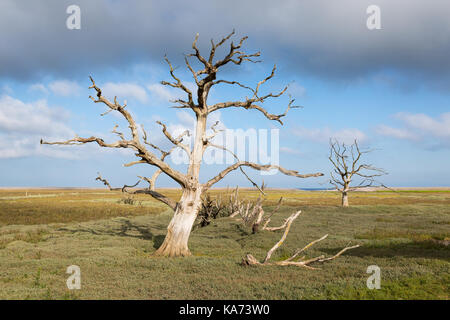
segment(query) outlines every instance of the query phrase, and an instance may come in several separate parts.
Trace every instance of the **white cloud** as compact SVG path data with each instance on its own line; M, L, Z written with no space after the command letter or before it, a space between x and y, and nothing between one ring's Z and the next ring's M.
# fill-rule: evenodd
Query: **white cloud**
M29 88L30 91L40 91L42 93L47 94L48 92L48 90L44 84L40 83L36 83L32 85Z
M157 83L153 83L155 84L148 84L147 89L151 92L152 96L159 100L166 101L172 100L178 97L174 92L165 86L162 85Z
M312 128L298 127L293 130L294 135L303 138L313 141L321 143L328 143L330 139L335 139L342 143L351 144L353 143L355 139L359 142L363 142L367 140L367 135L358 129L352 128L348 128L337 130L333 130L327 127L323 128Z
M81 88L77 83L73 81L63 80L57 80L59 81L54 81L49 84L48 87L55 95L66 96L71 96L78 95L80 92Z
M63 80L59 80L51 82L46 86L44 83L35 83L28 87L28 91L36 91L40 92L47 95L50 91L54 94L60 96L68 97L69 96L76 96L80 94L81 88L75 81Z
M395 117L405 123L406 126L411 129L416 129L420 130L418 134L428 134L435 137L446 138L450 138L450 112L441 114L437 119L433 118L424 114L420 114L400 113L396 114Z
M403 124L403 128L396 128L384 125L378 126L377 131L380 135L401 139L413 141L419 141L435 147L450 146L450 112L444 113L435 118L429 116L425 114L415 114L402 112L394 115L394 118L398 119Z
M2 96L0 99L0 132L34 134L52 134L67 131L65 123L68 118L68 112L61 108L49 108L45 100L39 100L32 103L26 103L8 96Z
M402 129L390 127L385 125L380 125L376 128L376 132L381 135L392 137L398 139L414 140L418 140L419 138L415 133L410 131L406 129Z
M49 140L54 140L65 139L74 135L71 129L65 126L70 114L62 108L49 107L45 100L41 100L29 103L25 103L19 100L6 95L0 98L0 158L11 158L28 156L33 155L42 155L71 158L71 153L63 150L58 150L49 146L49 148L43 148L39 143L41 137L45 137Z
M141 102L147 102L148 98L146 90L142 86L132 83L116 83L108 82L102 86L102 91L104 95L111 99L115 96L121 101L128 99L135 99Z

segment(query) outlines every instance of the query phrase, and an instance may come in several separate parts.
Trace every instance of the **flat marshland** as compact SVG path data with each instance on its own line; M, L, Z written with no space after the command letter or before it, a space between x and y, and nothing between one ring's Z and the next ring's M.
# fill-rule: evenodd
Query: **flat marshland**
M450 190L416 190L356 192L349 195L350 208L341 208L339 194L332 192L285 190L267 190L264 206L267 211L274 207L281 196L284 200L281 209L271 218L271 225L279 225L295 211L302 210L301 214L293 223L285 243L274 253L273 260L286 259L298 248L328 233L328 238L311 247L306 253L307 257L322 255L331 256L350 243L362 245L329 262L313 265L321 269L313 270L292 266L264 266L244 267L239 264L247 252L262 260L269 249L281 238L282 231L253 233L235 218L218 218L206 227L193 229L190 240L192 256L184 258L153 258L152 254L162 242L172 213L161 203L145 195L134 196L131 202L121 192L111 192L101 189L0 189L0 299L449 299L450 269ZM81 268L81 290L68 290L66 268L75 264ZM381 289L369 290L365 283L369 276L366 272L368 265L378 265L381 270ZM240 198L255 200L259 193L249 190L240 190ZM179 190L163 190L172 198L177 199ZM225 190L211 190L212 197L223 194Z

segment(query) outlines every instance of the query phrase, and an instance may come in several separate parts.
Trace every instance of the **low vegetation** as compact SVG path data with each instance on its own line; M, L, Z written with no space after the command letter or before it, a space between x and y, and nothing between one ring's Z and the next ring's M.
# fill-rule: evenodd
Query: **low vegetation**
M263 207L268 213L275 209L281 196L284 200L281 207L271 218L274 225L279 225L295 211L303 211L291 226L286 242L270 257L274 264L263 267L241 265L242 258L250 253L261 259L281 237L283 230L271 232L265 231L253 233L251 228L244 225L239 217L218 217L210 220L208 225L194 230L191 237L192 256L183 258L160 258L151 256L163 241L171 214L162 204L144 195L135 195L133 204L118 203L124 197L121 193L102 190L11 190L0 190L0 299L449 299L450 269L450 254L448 245L450 238L450 192L354 192L350 208L340 208L340 195L335 192L305 192L293 190L267 190ZM305 257L332 256L350 243L362 246L343 253L339 258L326 263L313 265L319 270L310 270L294 266L277 266L276 262L288 259L296 249L304 246L328 233L328 238L309 248ZM68 265L81 266L81 290L68 290L66 284ZM378 265L381 269L381 290L369 290L366 286L368 265ZM260 193L250 190L240 190L240 197L255 201ZM216 199L224 190L210 190L210 199ZM178 194L177 190L165 190L166 194L175 199Z

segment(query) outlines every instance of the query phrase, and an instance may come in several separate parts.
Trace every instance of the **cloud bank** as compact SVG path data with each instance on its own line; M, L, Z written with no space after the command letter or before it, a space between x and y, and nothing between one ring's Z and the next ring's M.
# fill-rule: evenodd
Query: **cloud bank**
M402 112L394 115L394 118L399 121L402 125L401 127L393 127L385 125L381 125L377 127L377 133L384 136L403 140L407 140L430 149L450 148L450 112L440 114L439 116L433 117L421 113L417 114Z
M62 137L66 138L74 135L73 131L65 124L69 118L69 113L62 108L48 107L46 100L41 100L33 102L27 103L4 94L0 99L0 158L13 158L30 156L35 155L42 155L55 157L72 158L70 152L53 148L43 148L39 143L40 139L44 136L51 140L57 140Z
M366 8L373 3L367 0L315 1L286 0L280 3L266 0L208 2L197 0L187 2L179 0L169 2L136 0L131 3L107 0L90 1L84 0L76 1L81 9L81 30L70 30L66 29L66 8L73 3L65 0L43 0L27 1L3 0L0 5L0 42L9 44L2 47L0 54L1 67L0 78L25 79L37 78L44 74L50 74L62 78L99 72L107 68L122 69L132 64L161 62L166 53L176 62L182 62L183 55L190 47L195 33L200 32L199 47L208 50L210 38L219 38L236 28L238 35L249 35L248 50L262 50L263 59L283 66L286 72L309 74L329 80L356 80L388 70L390 75L383 77L392 85L402 85L405 79L415 78L414 84L450 91L450 60L447 55L450 50L450 20L448 16L450 2L446 0L435 0L432 5L423 1L391 0L378 0L377 4L381 10L381 30L368 30L366 26L367 15Z

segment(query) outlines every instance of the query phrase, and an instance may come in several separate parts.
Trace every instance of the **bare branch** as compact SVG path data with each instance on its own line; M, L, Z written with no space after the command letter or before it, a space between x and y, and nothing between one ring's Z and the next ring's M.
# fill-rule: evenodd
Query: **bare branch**
M212 85L221 83L234 84L246 89L250 90L253 94L252 98L248 98L244 101L235 101L220 103L218 103L208 108L208 112L212 112L216 110L232 107L241 107L245 109L255 109L261 112L267 119L271 120L275 120L282 124L284 123L279 118L285 117L290 108L299 108L299 106L293 106L294 99L290 99L288 106L286 110L283 114L271 114L265 109L257 103L263 103L269 98L275 98L279 97L285 93L289 86L286 86L283 90L276 94L270 93L259 97L259 90L262 84L273 78L276 68L276 64L272 70L269 76L262 80L258 82L255 89L253 89L240 83L236 81L218 80L212 83L214 84Z
M113 148L129 148L137 151L136 156L142 159L140 163L147 163L156 166L182 186L187 185L187 179L185 175L170 167L170 166L159 159L152 153L147 150L141 143L139 137L138 128L131 114L125 109L126 104L120 105L115 97L113 102L110 101L102 95L102 91L95 83L95 82L91 76L90 78L92 85L88 88L96 90L96 98L89 96L96 103L102 103L109 107L111 110L118 111L125 119L128 122L132 137L131 140L126 140L123 134L116 131L117 125L114 129L113 132L119 135L120 140L112 143L106 143L103 139L96 137L82 138L77 136L70 140L55 142L47 142L41 139L41 144L58 145L79 145L93 142L102 147Z
M206 183L204 185L205 188L210 188L214 184L223 179L226 175L232 171L244 166L250 167L256 170L261 171L268 171L272 169L278 169L282 173L286 175L302 178L314 177L323 176L323 173L301 174L294 170L288 170L280 166L276 165L260 165L255 163L244 161L239 161L220 172L218 175L211 179Z
M175 81L176 82L171 82L161 81L161 84L169 86L183 90L188 96L188 100L187 104L192 108L195 108L195 104L194 104L192 96L192 92L185 86L177 76L175 76L173 67L166 55L164 58L167 63L169 66L169 70L170 74Z
M165 124L164 124L160 121L156 121L156 123L162 126L162 130L165 136L175 145L181 148L186 152L189 157L191 157L191 151L189 148L189 146L182 143L182 137L187 134L189 137L190 135L189 131L186 132L186 131L177 139L173 138L171 134L169 133Z
M123 193L134 194L146 194L150 195L154 198L164 203L174 210L176 209L177 204L178 203L173 200L163 195L162 194L150 189L150 187L147 189L140 189L132 191L127 190L136 186L141 182L139 181L144 180L148 182L149 182L148 178L142 177L139 176L140 180L139 180L133 185L125 185L121 188L113 188L107 180L102 178L100 174L101 173L98 173L98 177L94 180L98 180L108 187L109 190L114 191L122 191Z
M279 201L278 202L276 207L275 208L268 216L264 218L264 223L262 229L265 230L273 231L273 228L268 227L269 222L270 224L271 218L277 211L278 211L281 206L281 205L283 198L284 197L280 197ZM277 230L279 229L274 229Z
M212 141L219 133L225 131L221 129L219 130L216 129L216 128L220 122L218 121L216 121L211 127L211 129L213 132L214 133L207 137L206 138L206 142Z
M238 162L240 161L236 154L224 146L216 145L218 144L212 144L207 138L207 142L204 144L204 148L211 147L218 148L230 153ZM249 182L263 194L264 194L263 188L260 188L257 183L252 180L246 173L243 169L241 165L239 168L242 174L246 177ZM206 190L210 188L210 186L208 186L204 185L204 190Z
M241 87L242 88L249 90L253 93L255 93L255 90L248 86L244 85L237 81L231 81L225 80L221 79L223 80L218 80L213 82L213 85L215 85L223 83L233 85L237 85Z
M274 252L282 245L286 238L289 232L292 223L297 217L300 213L300 210L290 216L287 220L287 224L285 228L284 232L280 240L267 252L266 256L262 262L260 262L254 257L250 254L248 254L244 257L242 261L242 265L258 265L262 266L266 265L270 265L289 266L289 265L307 268L310 269L316 269L318 268L311 267L310 264L318 262L324 262L334 260L348 250L356 248L361 245L348 246L338 252L338 253L331 257L326 258L322 255L312 258L305 260L305 256L299 257L300 253L305 251L313 245L327 238L328 234L322 237L309 243L301 249L297 249L293 255L285 260L273 262L269 262L270 259Z
M112 188L108 181L107 180L102 178L102 177L99 172L98 175L95 180L99 180L100 181L109 188L110 191L117 191L119 190L123 192L128 192L128 190L126 189L136 187L140 182L140 180L139 180L133 185L124 185L123 187L119 188Z
M327 234L322 237L311 242L305 246L301 249L297 249L293 255L285 261L291 261L295 259L299 256L299 254L305 251L310 247L319 242L327 238L328 236L328 234Z
M349 246L344 248L338 252L338 253L331 257L327 258L324 258L317 261L322 262L323 262L332 260L338 257L348 250L360 247L360 245L356 245L352 246Z
M213 63L213 59L217 48L221 46L223 44L228 40L235 34L235 30L233 28L233 31L216 44L215 45L213 39L211 39L211 48L210 55L208 61L208 62L211 66Z
M273 253L282 245L286 238L291 226L292 222L298 217L301 212L302 211L297 211L297 212L293 214L288 218L286 220L286 226L283 234L280 240L268 251L266 256L262 263L265 263L269 261Z
M118 128L118 125L116 124L113 129L112 132L113 133L117 134L121 139L125 141L126 140L123 133L122 132L118 132L116 129Z

